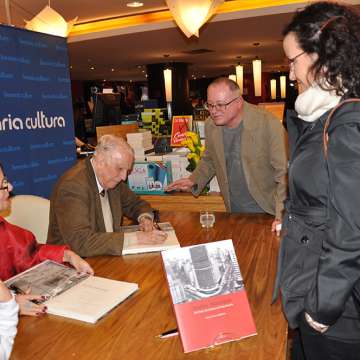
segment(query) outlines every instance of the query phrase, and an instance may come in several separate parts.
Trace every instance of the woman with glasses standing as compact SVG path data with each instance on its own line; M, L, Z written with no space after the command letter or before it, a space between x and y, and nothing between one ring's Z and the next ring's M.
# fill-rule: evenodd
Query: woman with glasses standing
M301 92L295 103L296 114L287 118L290 148L289 179L289 197L286 203L286 214L283 221L283 237L281 245L275 295L281 287L283 308L291 328L298 328L293 347L293 359L321 360L338 359L360 359L360 323L358 291L360 276L360 98L360 16L349 7L330 2L318 2L311 5L296 14L284 31L283 47L290 64L290 79L297 81Z
M93 271L89 264L68 248L68 246L50 245L45 244L43 245L38 244L34 236L31 232L12 224L8 223L4 218L0 216L0 315L1 313L1 298L7 296L1 288L1 280L5 280L47 259L53 260L61 263L65 261L69 263L80 272L85 272L93 274ZM46 306L39 304L35 304L33 300L41 300L41 296L28 293L29 294L16 295L16 301L19 305L20 309L20 314L27 315L39 316L46 313ZM11 184L4 175L3 169L0 163L0 212L7 210L10 206L10 201L9 194L13 188ZM0 336L1 334L1 317L0 319Z

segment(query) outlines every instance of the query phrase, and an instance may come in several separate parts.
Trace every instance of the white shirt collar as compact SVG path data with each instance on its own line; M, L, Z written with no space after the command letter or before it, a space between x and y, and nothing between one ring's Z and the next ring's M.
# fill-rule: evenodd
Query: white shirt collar
M95 171L93 164L93 158L90 159L90 160L94 173L98 189L99 194L104 190L106 190L100 185L102 184L100 184Z

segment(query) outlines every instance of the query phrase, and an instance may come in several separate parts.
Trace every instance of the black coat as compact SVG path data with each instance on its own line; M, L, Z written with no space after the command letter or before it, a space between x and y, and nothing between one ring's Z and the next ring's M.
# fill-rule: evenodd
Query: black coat
M360 278L360 103L343 104L334 114L329 127L328 156L326 161L323 149L323 127L329 111L313 123L305 123L294 114L287 119L290 146L289 179L289 197L286 203L286 211L283 223L283 237L281 243L277 276L274 295L275 298L280 286L284 311L291 327L296 328L298 324L298 318L306 311L315 320L330 327L325 334L346 341L360 341L360 316L354 300L354 286Z

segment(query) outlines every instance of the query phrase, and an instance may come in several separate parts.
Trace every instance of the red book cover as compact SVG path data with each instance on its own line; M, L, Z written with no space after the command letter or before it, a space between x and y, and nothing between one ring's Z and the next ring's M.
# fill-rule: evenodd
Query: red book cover
M256 335L256 329L249 305L241 274L232 242L232 240L225 240L215 242L163 251L162 256L178 325L178 328L185 353L189 352Z
M186 135L184 134L188 131L191 131L192 127L192 115L183 115L181 116L173 116L172 121L171 142L171 146L175 146L180 147L183 140L186 140Z

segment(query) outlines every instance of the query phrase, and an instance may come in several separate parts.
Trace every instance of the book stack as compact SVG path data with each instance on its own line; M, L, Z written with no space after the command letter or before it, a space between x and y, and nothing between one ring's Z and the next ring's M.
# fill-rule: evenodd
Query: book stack
M154 152L154 148L152 142L152 135L150 131L146 131L144 132L129 133L127 135L126 133L127 141L132 148L133 148L136 161L137 160L144 160L145 154L153 153Z
M158 136L162 134L162 130L165 126L164 112L163 109L159 108L155 108L151 109L144 109L144 110L141 114L142 124L143 122L143 128L151 131L153 135Z

